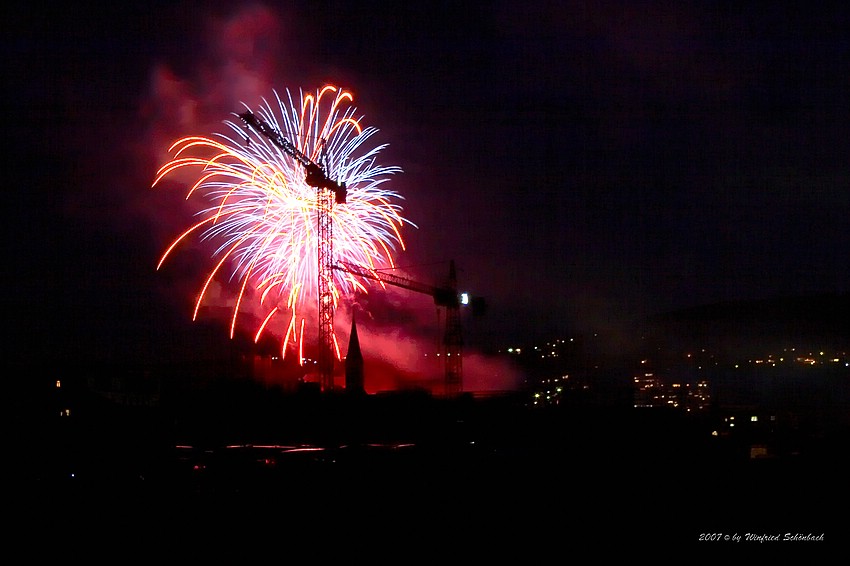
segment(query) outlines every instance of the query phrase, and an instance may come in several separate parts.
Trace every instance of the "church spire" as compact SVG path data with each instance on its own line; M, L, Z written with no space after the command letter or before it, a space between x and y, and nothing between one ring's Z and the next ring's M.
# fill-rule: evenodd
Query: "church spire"
M354 313L352 313L352 321L349 341L347 353L345 361L345 390L350 393L361 394L365 392L364 386L363 365L363 359L361 351Z

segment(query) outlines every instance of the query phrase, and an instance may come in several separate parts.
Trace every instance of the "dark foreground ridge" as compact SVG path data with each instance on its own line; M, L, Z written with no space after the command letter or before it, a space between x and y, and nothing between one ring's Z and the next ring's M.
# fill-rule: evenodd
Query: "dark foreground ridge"
M44 429L11 446L8 459L15 471L9 492L19 524L77 536L142 537L148 546L189 535L196 543L213 544L218 536L270 536L298 544L342 537L362 544L435 546L449 539L480 546L482 536L504 547L520 548L545 539L562 546L627 542L636 549L657 547L659 535L671 545L696 543L701 532L825 532L835 540L842 536L823 509L841 501L848 469L841 456L847 431L831 431L791 458L751 459L741 447L720 442L709 433L710 422L660 412L652 413L600 407L531 409L515 398L441 400L411 394L391 399L303 399L269 412L256 410L241 428L224 416L206 414L186 426L176 426L172 416L149 411L102 412L71 429Z

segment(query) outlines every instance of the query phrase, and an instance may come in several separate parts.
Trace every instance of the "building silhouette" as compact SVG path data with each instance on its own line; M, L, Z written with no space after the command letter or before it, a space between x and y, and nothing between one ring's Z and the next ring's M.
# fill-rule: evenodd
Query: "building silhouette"
M345 391L350 394L360 395L365 394L364 381L364 366L362 353L360 347L355 318L352 313L352 322L349 343L345 363Z

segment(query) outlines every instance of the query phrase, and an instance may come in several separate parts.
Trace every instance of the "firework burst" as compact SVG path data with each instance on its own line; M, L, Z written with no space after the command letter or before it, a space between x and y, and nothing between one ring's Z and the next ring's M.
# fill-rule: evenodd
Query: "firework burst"
M285 100L275 92L273 105L265 99L256 113L304 156L323 167L328 176L347 187L346 203L330 207L316 188L306 183L304 165L269 139L245 128L245 124L235 120L224 122L230 133L216 134L213 138L193 136L177 140L169 149L172 159L158 170L153 186L169 175L188 168L197 170L197 177L185 196L205 202L196 214L198 220L170 243L156 266L159 270L175 249L190 236L214 243L212 255L215 263L198 293L192 318L196 319L208 289L216 278L227 276L239 286L229 332L234 335L238 314L248 301L254 301L264 313L254 336L256 342L277 317L285 317L282 347L284 357L288 348L303 347L305 305L317 305L320 239L318 218L322 208L331 216L333 260L375 269L394 267L394 253L405 248L401 230L405 224L414 225L402 216L401 195L386 188L386 182L401 168L381 165L377 158L386 145L366 146L378 129L362 126L350 93L333 86L326 86L314 93L302 93L298 105L287 88ZM344 271L334 270L329 286L335 308L341 298L358 290L366 292L369 282Z

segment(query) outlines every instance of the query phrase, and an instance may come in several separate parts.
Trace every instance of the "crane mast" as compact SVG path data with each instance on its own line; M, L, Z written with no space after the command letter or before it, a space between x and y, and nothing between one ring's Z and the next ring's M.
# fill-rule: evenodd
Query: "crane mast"
M346 204L347 184L332 180L328 177L324 167L314 162L282 135L266 121L249 110L237 115L247 127L264 136L275 145L298 162L305 170L305 181L307 185L316 188L317 193L318 233L318 308L319 348L318 361L321 387L323 391L333 391L335 358L334 351L334 302L332 285L333 267L333 240L331 211L334 204Z
M451 397L458 395L463 392L462 357L463 342L460 315L461 296L458 292L455 265L453 260L450 264L449 276L447 284L443 286L430 285L407 278L343 262L337 263L334 267L339 270L347 272L357 276L374 280L432 296L436 305L445 308L446 313L445 330L443 338L443 354L445 358L445 395Z

